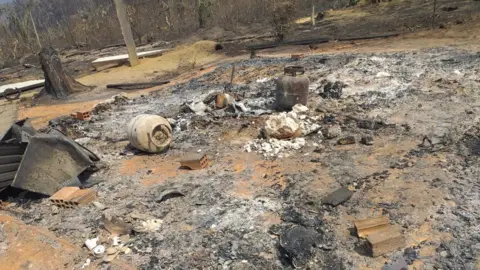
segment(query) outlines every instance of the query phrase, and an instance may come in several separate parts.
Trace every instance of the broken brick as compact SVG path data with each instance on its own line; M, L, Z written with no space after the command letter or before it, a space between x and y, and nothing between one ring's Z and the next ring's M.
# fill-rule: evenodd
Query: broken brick
M356 142L356 140L354 136L349 136L342 138L337 141L337 144L340 145L348 145L355 144Z
M389 226L369 235L367 238L367 248L369 252L372 257L377 257L382 255L396 250L400 248L405 246L405 239L402 234L401 229L397 224L393 226Z
M182 167L186 167L192 170L197 170L205 168L208 166L208 159L206 155L197 154L187 155L184 159L183 158L180 162Z
M85 205L91 202L96 199L96 191L89 189L84 189L82 190L77 187L65 187L60 190L50 197L50 201L54 204L59 207L66 208L72 208L81 205Z
M77 112L73 114L71 114L72 117L79 120L85 121L90 120L91 116L90 112L89 111L85 111L83 112Z
M363 238L367 237L369 235L377 232L380 231L385 228L390 226L390 222L388 217L385 216L374 218L362 220L353 221L357 232L358 237Z

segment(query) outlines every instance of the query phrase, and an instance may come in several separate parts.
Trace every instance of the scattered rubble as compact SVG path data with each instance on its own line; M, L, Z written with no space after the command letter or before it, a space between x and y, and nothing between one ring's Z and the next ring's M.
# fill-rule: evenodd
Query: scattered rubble
M196 170L203 169L207 167L209 163L209 161L206 154L190 154L185 157L180 161L180 165L183 167L188 168L192 170Z
M186 108L187 108L192 112L198 115L205 115L205 113L210 111L210 108L206 106L203 102L199 101L201 102L194 102L190 104L186 104Z
M114 236L127 235L131 233L132 229L132 225L126 223L122 220L114 216L112 216L108 217L104 215L102 217L102 221L105 228L108 231Z
M77 119L83 121L87 121L91 119L91 115L89 111L84 111L86 112L78 112L74 114L71 114L72 118Z
M334 124L333 125L329 125L325 127L324 128L322 131L323 136L328 139L333 139L338 137L342 134L342 130L340 126L341 125Z
M343 92L343 88L345 87L344 83L337 81L334 82L328 81L323 88L323 92L319 94L322 98L335 99L340 99L342 96Z
M389 226L390 226L390 221L388 217L384 216L381 217L373 218L372 219L358 220L354 222L355 228L357 233L357 237L364 238L371 234L377 232L375 231L381 230Z
M340 145L348 145L355 144L356 142L356 138L353 136L349 136L342 138L337 141L337 144Z
M288 139L296 137L300 135L301 130L296 118L294 118L291 114L283 113L279 113L281 114L271 116L266 120L265 125L265 131L268 137L279 139Z
M95 191L90 189L82 189L82 190L77 187L65 187L60 190L54 194L50 197L50 201L55 205L62 208L72 208L81 205L85 205L90 203L96 199L97 195Z
M311 258L313 254L312 249L317 244L318 240L318 236L315 231L309 230L304 227L300 226L295 226L295 227L288 229L285 233L280 236L280 244L283 249L294 267L303 267L308 263Z
M221 76L231 65L226 65L183 84L171 87L171 91L132 99L120 98L97 106L90 121L55 122L60 127L68 122L66 129L77 142L86 143L106 160L110 169L98 172L96 176L108 180L94 187L103 203L52 213L51 203L15 197L8 210L19 210L17 214L28 222L46 227L80 246L86 238L98 237L92 249L98 247L99 258L91 256L92 263L111 262L116 258L126 259L140 268L153 269L160 267L185 269L202 268L256 268L272 269L298 267L327 269L380 268L387 262L404 264L420 260L428 267L447 269L474 269L477 251L475 233L478 194L476 184L479 132L472 128L475 114L465 114L465 106L474 106L471 96L456 95L459 83L473 89L479 84L475 81L475 70L467 67L478 65L478 55L449 50L427 51L427 57L411 53L395 53L376 56L357 54L306 57L299 60L312 80L312 92L327 77L347 83L340 100L322 99L311 94L308 105L335 108L335 114L330 111L314 112L296 102L290 112L274 113L275 85L271 77L279 72L288 59L253 59L237 65L240 83L232 85L228 93L242 96L243 109L234 107L238 100L218 103L225 108L217 108L215 102L225 80ZM135 152L128 146L127 121L142 113L163 115L171 127L172 141L168 152L157 155ZM295 123L296 136L283 139L257 137L267 121L281 115ZM365 217L373 213L389 214L390 219L355 221L358 236L366 239L370 254L381 258L368 258L355 253L361 240L351 235L345 235L347 220L353 215ZM198 171L179 170L178 161L186 153L198 150L208 153L217 163ZM408 249L404 241L425 228L431 233L428 240ZM447 86L448 79L434 84L445 84L437 88L430 85L441 76L455 75L454 68L466 75L462 80ZM177 110L186 101L203 100L206 108L200 116L190 109ZM352 136L365 145L375 145L371 147L333 147L335 142ZM256 71L267 65L276 67L265 80L249 75L251 67ZM442 61L453 52L463 64ZM446 122L447 132L431 129L438 122ZM420 251L436 249L429 258L419 257ZM99 228L99 211L112 218L101 218L106 231ZM238 153L243 144L245 151L259 153L266 161L254 154ZM345 186L330 195L327 187ZM218 94L209 103L203 98L210 93ZM429 134L424 145L417 146L424 134ZM455 235L453 239L436 238L445 234ZM124 241L113 235L131 235ZM389 118L400 122L398 126L389 123ZM421 111L413 101L424 103ZM317 205L320 197L321 202L335 207ZM381 72L388 72L389 76L376 76ZM416 89L433 89L432 93ZM249 113L260 109L263 113Z
M272 138L267 140L263 139L258 139L248 143L244 146L245 152L250 152L254 151L259 153L266 157L272 158L274 157L278 157L280 158L289 156L291 151L299 150L305 146L306 142L304 138L296 138L292 140L280 140Z
M85 244L85 245L89 250L93 250L97 245L98 247L98 242L99 238L97 237L98 238L87 239L84 244Z
M292 54L291 57L292 60L297 61L305 57L305 55L303 54Z
M376 257L380 256L393 251L400 248L405 247L405 239L401 232L401 228L397 226L388 226L377 231L367 236L367 247L369 252L371 256Z
M217 109L222 109L231 106L232 104L235 100L231 95L223 93L219 94L216 97L215 105Z
M370 146L374 144L374 140L372 136L370 136L366 135L368 136L363 136L360 141L360 143L365 144L363 145L368 145Z
M136 232L143 233L150 232L154 232L160 229L161 225L162 225L163 221L159 219L150 219L152 220L143 221L141 224L141 225L135 227L132 229Z
M343 188L338 189L329 195L322 199L322 203L328 205L334 206L334 207L339 205L347 201L352 197L354 193L347 188L345 187L341 187Z

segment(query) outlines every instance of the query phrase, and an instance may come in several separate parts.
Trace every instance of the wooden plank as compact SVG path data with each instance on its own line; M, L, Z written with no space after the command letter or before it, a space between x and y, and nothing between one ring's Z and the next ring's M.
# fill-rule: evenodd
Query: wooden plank
M373 233L383 228L388 227L390 222L388 217L384 216L380 217L369 219L353 221L357 232L358 237L364 238Z
M367 237L367 248L371 256L376 257L380 256L387 253L394 251L405 246L405 239L402 234L401 229L397 224L393 226L389 226L377 232L372 234Z
M92 65L96 68L103 68L108 66L111 67L122 64L128 61L129 57L128 54L121 54L123 55L118 55L99 58L93 61L92 60ZM137 57L140 58L152 57L161 55L165 52L170 51L167 49L160 49L162 50L157 50L142 52L137 53Z
M41 79L43 80L33 80L22 82L4 85L0 86L0 93L2 93L6 91L4 90L17 88L19 89L23 92L24 91L33 89L38 88L44 86L45 82L45 80Z

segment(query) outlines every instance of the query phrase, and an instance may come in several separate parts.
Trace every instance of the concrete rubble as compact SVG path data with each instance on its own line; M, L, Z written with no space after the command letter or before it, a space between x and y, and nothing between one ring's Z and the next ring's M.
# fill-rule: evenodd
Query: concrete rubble
M284 113L280 113L279 115L273 115L269 117L266 121L265 126L265 131L268 137L279 139L288 139L293 138L298 136L300 131L300 126L298 125L296 115Z
M270 139L258 139L254 141L247 143L244 147L245 151L249 153L253 151L257 152L261 154L265 157L277 157L281 158L290 156L295 150L298 150L304 147L307 141L303 138L296 138L292 140L280 140L272 138Z

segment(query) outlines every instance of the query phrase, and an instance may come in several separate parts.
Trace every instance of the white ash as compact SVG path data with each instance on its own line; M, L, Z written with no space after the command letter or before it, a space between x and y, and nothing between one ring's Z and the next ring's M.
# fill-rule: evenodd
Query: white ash
M306 143L305 138L296 138L292 140L280 140L271 138L269 139L258 139L248 143L244 147L245 151L250 152L254 151L261 154L265 157L276 157L280 158L289 156L289 154L304 147Z

